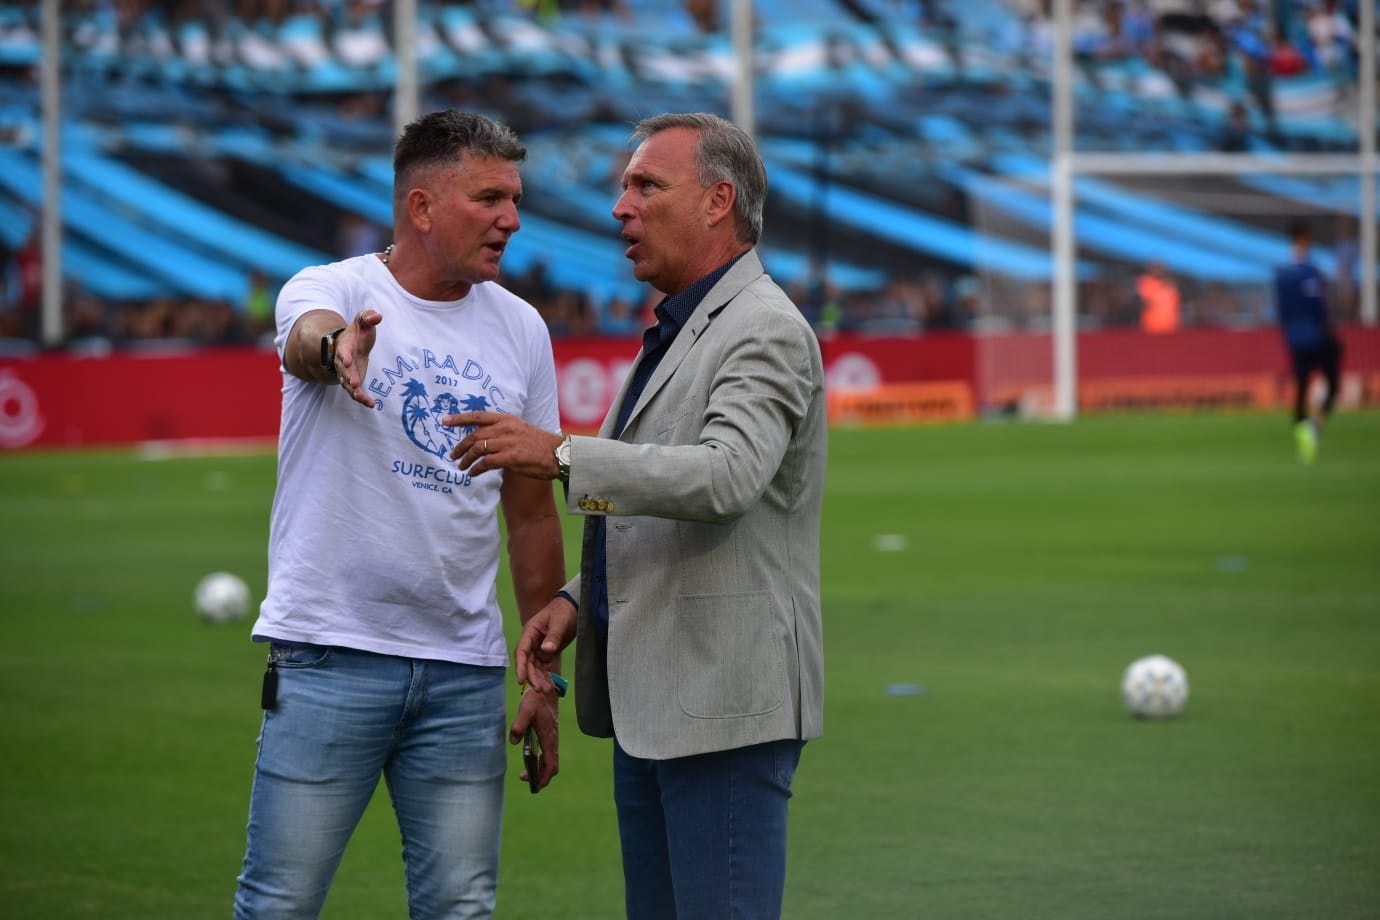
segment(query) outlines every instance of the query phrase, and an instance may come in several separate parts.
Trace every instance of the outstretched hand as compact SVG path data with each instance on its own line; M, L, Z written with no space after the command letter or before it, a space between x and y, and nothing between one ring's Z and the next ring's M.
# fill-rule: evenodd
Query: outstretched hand
M334 363L338 381L354 401L373 409L376 401L364 389L364 382L367 375L368 357L377 340L376 327L384 317L376 310L363 310L358 313L336 340Z

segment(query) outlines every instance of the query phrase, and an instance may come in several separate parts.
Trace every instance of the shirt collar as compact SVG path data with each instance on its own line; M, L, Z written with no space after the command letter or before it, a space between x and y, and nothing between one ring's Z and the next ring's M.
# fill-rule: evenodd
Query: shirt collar
M684 326L704 298L714 286L742 256L735 257L677 294L666 298L654 308L660 325L671 325L677 331Z

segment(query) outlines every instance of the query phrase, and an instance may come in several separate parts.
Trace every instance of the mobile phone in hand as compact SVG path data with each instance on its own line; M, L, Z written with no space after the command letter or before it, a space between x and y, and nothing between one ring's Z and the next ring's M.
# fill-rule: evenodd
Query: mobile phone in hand
M533 726L529 726L524 737L522 753L524 765L526 770L531 793L536 794L540 789L538 773L540 746Z

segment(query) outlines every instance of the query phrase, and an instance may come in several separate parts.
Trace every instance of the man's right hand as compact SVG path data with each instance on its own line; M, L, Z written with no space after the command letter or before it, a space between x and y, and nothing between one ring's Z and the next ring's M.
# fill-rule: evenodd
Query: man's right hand
M369 354L376 342L377 336L376 327L384 317L376 310L365 310L359 312L336 340L334 361L338 382L354 400L369 408L375 408L375 400L364 390Z
M555 692L555 685L550 676L551 667L559 663L560 652L575 638L578 614L577 607L565 598L558 595L525 622L515 649L516 675L520 684L529 684L543 693Z

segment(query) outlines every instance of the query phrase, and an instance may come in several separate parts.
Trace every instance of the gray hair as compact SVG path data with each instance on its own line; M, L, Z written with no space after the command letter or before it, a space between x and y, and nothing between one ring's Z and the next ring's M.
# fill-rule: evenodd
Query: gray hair
M638 121L630 138L631 142L640 142L664 130L675 128L688 128L697 132L698 137L694 152L700 185L707 187L718 181L728 181L734 186L736 194L734 209L738 236L741 241L754 245L760 240L763 230L763 215L767 186L765 166L751 137L730 121L715 114L703 113L668 113L649 117Z
M485 157L494 157L521 163L526 157L526 147L511 128L485 116L451 109L430 113L407 125L396 143L394 153L394 198L406 191L408 178L416 169L441 164L452 164L464 153Z

